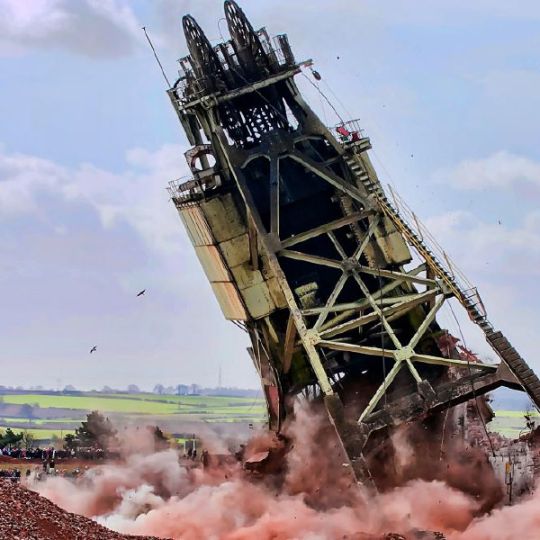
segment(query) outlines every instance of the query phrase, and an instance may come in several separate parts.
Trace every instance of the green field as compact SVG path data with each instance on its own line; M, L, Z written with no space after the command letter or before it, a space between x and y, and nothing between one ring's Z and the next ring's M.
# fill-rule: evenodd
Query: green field
M99 396L95 395L53 395L31 394L3 395L3 403L20 404L28 404L42 408L60 408L82 410L99 410L103 412L138 414L170 414L195 410L203 412L221 412L234 414L248 411L258 413L263 413L265 409L263 400L259 398L247 398L212 396L157 396L145 394L131 395L116 394Z
M150 394L108 394L84 393L75 395L54 393L26 393L22 394L5 394L0 396L0 400L4 406L17 405L30 405L34 408L31 419L10 415L2 416L0 411L0 431L10 427L16 431L27 429L39 440L49 440L53 435L64 436L78 427L85 414L93 410L97 410L114 418L121 418L141 423L149 423L168 426L180 425L184 422L227 423L259 423L264 421L266 416L266 407L263 399L243 397L160 395Z
M489 430L503 435L510 438L517 438L526 431L524 412L507 410L497 410L495 413L495 417L487 426ZM540 414L536 411L530 413L533 418L537 419L537 425L540 425Z
M10 427L16 431L28 429L37 440L49 440L53 435L64 436L80 425L81 418L88 412L97 410L112 417L118 417L160 425L180 425L184 422L225 423L257 423L264 422L266 417L266 408L263 398L208 396L187 396L144 394L108 394L86 393L79 395L69 395L53 393L47 394L1 394L0 399L4 404L24 405L28 404L38 408L39 418L28 419L14 416L0 416L0 430ZM525 429L524 413L519 411L505 410L498 410L494 420L488 424L488 429L508 437L518 437ZM534 411L533 416L537 417L540 425L540 415Z
M17 433L20 431L26 431L34 436L36 441L46 441L50 440L55 436L61 438L65 437L69 433L74 433L74 430L47 429L31 428L11 428ZM0 426L0 430L3 431L7 426Z
M102 412L108 412L142 414L167 414L178 412L178 406L177 404L139 399L127 398L118 398L107 396L100 397L88 396L52 395L28 394L22 394L20 395L4 395L3 398L4 403L20 404L28 404L42 408L59 408L83 410L99 410Z
M75 425L79 425L81 421L70 418L38 419L34 419L30 420L18 417L1 416L1 421L0 423L6 426L12 425L20 425L24 424L30 427L38 426L48 424L65 424L70 423Z
M204 404L222 405L237 404L252 404L254 401L260 403L265 402L262 398L222 396L174 395L166 394L162 395L154 394L113 394L114 397L122 399L139 399L163 402L193 404L191 405Z

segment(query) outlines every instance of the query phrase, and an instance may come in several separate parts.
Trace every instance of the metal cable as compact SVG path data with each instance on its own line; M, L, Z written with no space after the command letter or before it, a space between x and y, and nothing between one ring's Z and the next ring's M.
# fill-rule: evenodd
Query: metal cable
M143 26L142 29L143 30L147 40L153 52L155 58L161 70L163 76L168 86L168 89L172 87L162 65L160 61L156 51L150 39L145 26Z
M353 116L338 96L332 89L330 85L326 79L321 80L327 87L330 92L346 114L348 115L350 119L353 119L354 116Z
M382 359L383 375L384 405L387 406L387 398L386 387L385 383L387 374L386 373L385 349L384 342L384 334L383 313L382 315L383 305L382 301L383 297L383 294L380 294L380 303L379 307L381 320L381 339ZM380 268L377 264L379 290L383 291L382 290L382 280L380 272Z
M245 325L241 324L239 321L235 320L231 320L231 321L234 325L242 330L247 333L249 333Z
M489 442L491 449L493 457L496 457L495 450L494 446L486 426L484 419L479 410L478 400L474 385L474 381L472 377L472 373L470 365L470 360L468 355L466 355L466 359L470 378L471 382L471 388L473 393L475 406L478 416L481 422L486 436ZM449 301L447 303L458 328L463 345L468 349L460 324L456 316L452 306Z
M251 412L255 404L260 398L261 397L260 395L262 390L260 389L258 389L253 402L249 408L248 407L247 413Z
M325 94L321 91L319 87L304 74L306 73L301 73L311 85L315 87L315 88L326 101L328 104L332 109L343 125L345 122L337 110Z
M451 407L447 407L443 423L442 433L441 438L440 453L439 460L442 461L443 452L444 440L445 432L447 421L448 415ZM452 391L450 395L450 401L452 400L454 392L452 388Z

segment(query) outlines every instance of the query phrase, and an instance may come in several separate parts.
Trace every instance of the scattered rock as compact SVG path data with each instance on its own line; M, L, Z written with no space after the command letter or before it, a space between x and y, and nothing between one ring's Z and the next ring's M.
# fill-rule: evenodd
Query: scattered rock
M159 540L155 537L130 536L117 533L106 528L85 517L66 512L48 500L10 480L0 480L0 538L14 540L126 540L130 539L147 540Z

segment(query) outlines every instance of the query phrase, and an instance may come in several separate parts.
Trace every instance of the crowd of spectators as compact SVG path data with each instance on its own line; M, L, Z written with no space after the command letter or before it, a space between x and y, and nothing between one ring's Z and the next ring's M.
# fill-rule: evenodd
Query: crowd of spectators
M80 460L101 460L106 458L117 457L115 453L107 452L99 448L63 449L59 450L52 448L42 448L38 447L29 449L19 448L6 448L0 449L0 457L7 457L19 461L18 465L23 465L22 470L26 469L24 475L29 477L34 470L36 479L40 479L49 475L78 476L80 470L76 468L69 471L64 470L60 472L56 465L61 464L67 465L69 461ZM9 480L13 482L19 482L22 476L21 468L12 467L8 468L0 468L0 480ZM27 465L20 464L22 460L27 461Z
M16 459L22 459L46 461L50 459L74 459L97 460L106 458L115 457L114 453L105 451L99 448L82 448L69 450L65 449L58 450L53 448L42 448L38 447L29 449L19 448L6 448L0 449L0 456L10 457Z
M21 476L21 472L20 469L14 468L12 469L0 469L0 479L7 479L16 482L20 481Z

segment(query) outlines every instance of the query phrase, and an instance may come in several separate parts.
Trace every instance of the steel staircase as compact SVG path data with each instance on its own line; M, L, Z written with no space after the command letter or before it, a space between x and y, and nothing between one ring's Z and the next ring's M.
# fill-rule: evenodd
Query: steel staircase
M472 321L481 328L489 344L516 377L537 407L540 411L540 380L504 335L500 331L496 331L487 318L482 302L473 286L464 287L456 277L454 271L450 270L450 263L446 255L442 252L449 265L443 263L424 240L416 216L413 215L418 227L417 231L389 201L379 181L373 181L362 166L360 161L355 154L345 153L344 158L355 177L365 188L369 195L375 199L382 212L389 218L411 246L415 248L418 253L425 261L434 274L438 276L457 300L463 305Z

